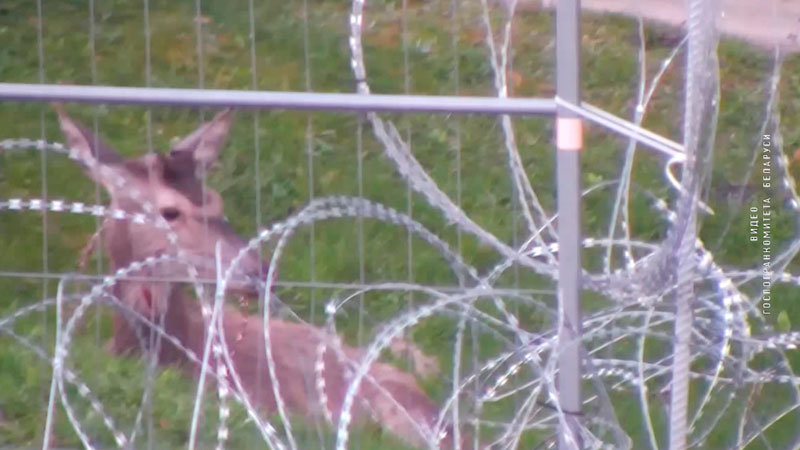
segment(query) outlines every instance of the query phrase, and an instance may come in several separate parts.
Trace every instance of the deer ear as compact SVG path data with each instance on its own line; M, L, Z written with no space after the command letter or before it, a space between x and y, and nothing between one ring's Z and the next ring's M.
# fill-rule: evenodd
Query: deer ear
M211 168L216 161L221 150L225 144L230 130L233 115L233 111L228 108L219 113L210 121L203 124L197 129L172 147L171 154L175 156L190 154L196 165L205 169Z
M89 176L97 182L104 183L99 171L99 166L117 165L123 163L123 159L112 149L108 146L98 137L92 134L87 127L69 117L60 104L55 104L54 108L58 115L60 127L69 147L70 151L77 153L78 161L85 170Z

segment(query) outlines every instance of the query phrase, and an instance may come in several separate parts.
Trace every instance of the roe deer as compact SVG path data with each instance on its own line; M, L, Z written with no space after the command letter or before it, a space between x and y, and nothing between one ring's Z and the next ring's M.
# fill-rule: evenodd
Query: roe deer
M183 259L194 265L198 278L215 279L215 261L219 245L223 268L247 245L233 230L225 219L220 194L202 184L202 174L213 166L227 138L233 112L225 110L184 138L167 153L150 153L135 159L124 159L57 106L60 125L71 150L83 159L97 162L83 165L86 173L109 192L112 207L132 214L143 212L143 203L148 202L161 216L174 236L171 242L166 228L156 226L154 221L140 222L110 218L103 226L105 249L115 271L153 256L173 254L179 246ZM321 328L274 318L269 321L271 349L281 396L288 410L308 418L323 411L333 423L337 422L350 376L348 368L360 358L360 350L342 345L341 351L329 350L324 353L322 375L315 372L320 344L331 339ZM440 411L418 385L413 376L387 364L377 362L372 365L357 394L353 412L355 420L372 419L410 445L421 447L437 441L431 435ZM185 265L174 263L151 268L116 284L114 293L125 305L146 317L163 317L163 329L196 355L202 355L205 342L206 327L199 303L178 283L146 279L157 271L160 278L187 276ZM273 414L277 406L266 362L263 322L259 317L244 315L234 308L225 307L221 333L250 402ZM112 353L123 354L147 348L152 329L117 312L114 318L114 334L110 345ZM258 293L254 279L265 279L265 265L256 252L251 250L242 260L231 288L252 295ZM157 357L158 364L176 364L192 375L197 375L201 368L168 340L162 340ZM450 427L438 444L446 448L453 446ZM316 383L320 375L324 382L324 397ZM464 443L461 448L469 447L465 434Z

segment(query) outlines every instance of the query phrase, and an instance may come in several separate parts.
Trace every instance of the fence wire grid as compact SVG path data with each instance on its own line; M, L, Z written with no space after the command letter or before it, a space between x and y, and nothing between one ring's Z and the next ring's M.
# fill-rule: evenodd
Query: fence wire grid
M687 0L688 18L682 30L632 18L581 13L579 0L562 0L551 8L524 0L215 2L99 1L37 2L0 4L0 374L0 445L16 448L552 448L748 448L800 448L797 309L800 200L794 182L799 120L800 59L780 48L764 49L718 37L719 2Z

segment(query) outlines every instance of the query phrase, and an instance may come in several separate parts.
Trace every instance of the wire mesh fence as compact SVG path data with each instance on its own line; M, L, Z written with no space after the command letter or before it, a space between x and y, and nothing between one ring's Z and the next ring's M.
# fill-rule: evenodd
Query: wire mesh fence
M558 16L523 2L441 1L145 2L12 2L0 9L0 287L0 442L14 447L269 448L794 448L798 447L795 309L798 199L793 176L798 81L796 56L718 39L713 24L720 5L690 1L685 35L640 19L583 14L580 36L569 18L578 2L560 2ZM582 293L580 327L563 302ZM558 221L568 204L583 218ZM580 37L581 71L569 37Z

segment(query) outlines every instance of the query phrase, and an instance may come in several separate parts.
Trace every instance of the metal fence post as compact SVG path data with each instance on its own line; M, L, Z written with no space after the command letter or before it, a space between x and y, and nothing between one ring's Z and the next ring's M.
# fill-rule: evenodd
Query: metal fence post
M582 445L579 426L581 406L580 299L581 249L580 244L581 223L580 152L582 148L582 121L576 114L558 106L556 120L557 181L558 226L559 248L559 284L558 288L559 312L559 368L557 382L560 406L565 414L565 420L560 423L559 450L581 449ZM572 104L580 104L580 0L559 0L556 9L556 96Z

